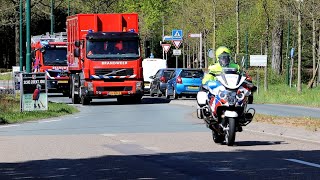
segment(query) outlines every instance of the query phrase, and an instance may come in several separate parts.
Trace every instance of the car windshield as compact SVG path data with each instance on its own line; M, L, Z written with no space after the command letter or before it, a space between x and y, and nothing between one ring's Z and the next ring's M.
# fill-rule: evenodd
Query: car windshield
M136 38L136 40L110 40L96 41L88 40L87 43L87 58L92 59L135 59L139 58L140 54L139 51L139 42Z
M67 66L67 49L65 48L49 48L45 50L43 55L44 65L53 66L57 65L62 66Z
M199 78L204 76L204 74L202 70L182 70L181 74L179 75L183 78L193 78L191 77L195 78Z

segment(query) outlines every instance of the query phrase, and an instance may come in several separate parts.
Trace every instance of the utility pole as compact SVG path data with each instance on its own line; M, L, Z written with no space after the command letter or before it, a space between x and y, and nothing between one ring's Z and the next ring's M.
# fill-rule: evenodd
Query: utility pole
M55 0L51 0L51 28L50 33L53 34L54 32L54 4Z
M164 41L164 17L162 17L162 41ZM162 48L162 51L163 51L163 59L165 59L165 55L164 55L165 54L164 49ZM167 57L166 57L166 60L167 60ZM168 56L166 55L166 56Z
M31 19L31 13L30 0L26 0L26 39L27 43L26 54L26 72L29 73L31 72L31 45L30 47L31 39L30 29Z
M20 71L23 71L23 41L22 43L23 39L22 37L23 33L23 0L20 0L19 10L20 12L19 17L20 15L19 22L19 59Z

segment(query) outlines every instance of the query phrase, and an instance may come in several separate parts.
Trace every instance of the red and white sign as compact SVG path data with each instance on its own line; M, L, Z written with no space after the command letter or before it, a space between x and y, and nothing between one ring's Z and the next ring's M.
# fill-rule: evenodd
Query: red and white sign
M172 42L176 48L176 49L180 49L179 48L182 42L181 40L173 40Z
M162 44L162 47L166 54L167 53L168 53L169 50L171 46L171 44Z

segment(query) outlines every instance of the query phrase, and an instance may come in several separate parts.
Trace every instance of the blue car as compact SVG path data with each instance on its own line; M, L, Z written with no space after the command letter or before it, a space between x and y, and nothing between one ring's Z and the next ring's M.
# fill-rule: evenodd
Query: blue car
M190 96L196 97L197 93L199 90L202 83L202 78L203 80L204 73L202 69L182 68L177 68L176 70L169 79L171 79L167 82L167 86L165 94L165 95L168 100L172 95L174 99L178 99L180 97L185 96L189 97Z

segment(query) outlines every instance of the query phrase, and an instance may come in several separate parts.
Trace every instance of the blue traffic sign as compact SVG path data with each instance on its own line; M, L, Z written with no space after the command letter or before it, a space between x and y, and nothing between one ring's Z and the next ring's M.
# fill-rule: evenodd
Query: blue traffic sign
M183 31L181 30L172 30L172 40L182 40L183 35Z

